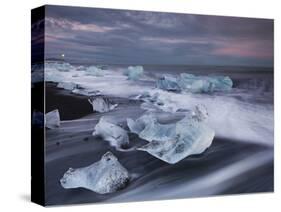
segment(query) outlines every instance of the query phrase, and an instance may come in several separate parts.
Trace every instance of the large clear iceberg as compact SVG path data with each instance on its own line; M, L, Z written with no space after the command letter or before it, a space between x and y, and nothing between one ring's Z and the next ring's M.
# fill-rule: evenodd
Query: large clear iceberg
M156 82L156 87L161 89L164 90L178 92L204 93L210 93L216 91L228 91L232 89L233 83L231 79L227 76L196 76L192 74L183 73L179 75L181 76L176 77L170 76L163 76L159 79Z
M129 66L128 69L127 69L122 73L126 76L128 76L128 80L138 80L141 76L142 78L143 72L143 67L141 66Z
M100 68L96 66L90 66L85 70L87 74L87 75L99 77L104 76L104 71Z
M145 151L154 156L170 164L174 164L187 157L191 155L200 154L204 152L212 143L215 133L207 124L206 121L208 114L206 108L200 105L196 106L195 110L188 114L182 119L176 123L164 124L159 123L155 117L151 114L146 114L135 121L131 119L127 119L127 124L131 132L138 134L140 138L148 141L149 143L137 149L139 150Z
M105 140L109 142L111 146L115 147L117 150L121 149L129 144L129 140L128 136L127 131L122 128L119 126L107 120L103 117L101 117L98 123L95 127L94 132L91 134L94 136L98 136Z
M56 109L55 110L48 112L45 117L46 119L46 127L50 129L54 129L59 127L60 125L60 116L59 111L60 110Z
M60 180L61 186L66 189L77 188L84 188L100 194L105 194L115 192L123 188L128 184L130 179L128 171L123 167L115 156L111 152L107 152L102 156L101 160L96 162L91 165L86 167L73 169L74 168L69 168L67 172L63 176Z
M108 100L110 99L100 96L95 96L89 99L88 100L91 105L92 105L93 111L100 112L100 113L107 112L112 110L118 106L118 104L113 104Z

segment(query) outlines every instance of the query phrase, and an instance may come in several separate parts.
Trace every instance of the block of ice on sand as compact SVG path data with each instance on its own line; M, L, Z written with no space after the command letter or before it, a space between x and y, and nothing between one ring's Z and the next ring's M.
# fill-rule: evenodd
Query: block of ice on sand
M142 131L143 131L146 126L150 123L152 122L156 122L156 118L153 115L149 114L145 114L136 120L130 119L132 118L127 118L127 124L129 128L132 133L138 134Z
M171 137L169 141L168 139L162 140L154 140L146 145L142 146L137 150L145 151L154 156L170 164L174 164L191 155L200 154L204 152L212 143L215 134L213 130L204 123L197 122L189 118L185 118L177 123L175 129L175 137Z
M100 96L95 96L89 99L88 100L91 105L92 105L93 111L100 112L100 113L107 112L112 110L118 106L118 104L111 104L111 103L108 98L107 98Z
M112 193L117 191L125 187L129 182L129 174L127 170L121 164L115 156L111 152L107 152L102 156L101 160L96 162L91 165L86 167L73 169L74 168L69 168L67 172L63 176L60 180L61 186L66 189L77 188L85 188L97 193L102 194Z
M86 70L87 75L95 76L99 77L104 76L104 71L101 69L95 66L89 66Z
M146 140L150 143L139 148L137 150L145 151L154 156L168 163L173 164L178 162L186 157L190 156L188 155L200 154L206 150L211 144L215 134L213 130L207 125L205 120L207 119L208 115L206 108L202 105L198 105L192 113L188 114L184 118L177 122L168 124L163 124L159 123L155 117L150 114L146 114L142 116L135 121L127 118L127 124L131 132L138 134L140 138Z
M128 76L128 80L138 80L143 74L143 67L141 66L129 66L128 69L123 72L124 75Z
M75 83L71 82L59 82L57 86L58 88L62 88L66 90L72 90L76 88L77 86Z
M92 134L94 136L98 136L105 140L109 142L111 146L115 147L118 151L129 144L129 140L127 132L122 128L121 127L106 120L105 119L104 117L101 117L99 121L96 125Z
M181 89L178 84L177 80L178 79L172 76L166 75L163 76L159 79L156 81L156 87L163 90L179 92Z
M227 91L231 90L233 84L232 81L229 77L219 76L211 76L213 77L205 76L196 76L191 74L181 73L177 81L180 88L184 91L195 93L205 93L217 91Z
M50 129L58 128L60 125L60 115L58 109L55 109L55 110L48 112L45 117L46 119L46 127Z
M163 141L164 140L168 140L172 137L175 137L175 125L173 124L162 124L158 123L157 119L151 114L145 114L139 118L135 121L131 119L127 118L127 124L131 132L138 134L139 137L150 142L153 140L159 140Z

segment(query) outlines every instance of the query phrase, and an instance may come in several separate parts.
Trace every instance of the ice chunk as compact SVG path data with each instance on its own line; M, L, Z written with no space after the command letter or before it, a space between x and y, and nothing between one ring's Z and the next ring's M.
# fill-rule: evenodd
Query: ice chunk
M173 164L178 162L186 157L190 155L199 154L205 151L211 144L215 134L213 130L206 124L206 120L208 116L205 106L201 105L196 105L195 110L188 114L181 120L174 123L164 124L159 123L155 117L151 114L146 114L142 116L135 121L131 119L127 119L127 124L131 132L138 134L140 138L148 141L149 143L138 149L138 150L145 151L154 156L168 163Z
M233 81L229 78L231 77L225 76L218 76L214 77L210 77L209 79L210 81L214 86L214 90L217 91L228 91L232 89L233 83Z
M96 111L101 113L110 111L111 110L112 110L118 106L118 104L111 104L108 98L107 98L100 96L95 96L93 97L88 100L91 105L92 105L93 111Z
M137 150L145 151L154 156L170 164L174 164L191 155L200 154L204 152L212 143L215 134L213 130L204 123L193 120L188 117L176 123L175 128L175 136L168 139L158 140L154 140L146 145L145 145Z
M104 76L104 71L101 69L95 66L91 66L87 68L86 71L87 75L95 76L99 77Z
M60 180L61 186L66 189L77 188L84 188L100 194L105 194L115 192L125 187L129 182L129 174L127 170L123 167L115 156L111 152L107 152L102 156L101 160L96 162L89 166L75 169L71 168L70 167Z
M143 74L143 67L141 66L129 66L128 69L123 72L124 75L128 76L128 80L138 80Z
M159 78L156 82L156 87L163 90L179 92L181 89L178 84L177 79L177 78L167 75L162 76L160 79Z
M145 128L148 124L152 122L156 122L156 118L150 114L146 114L142 116L135 121L133 119L129 118L127 118L127 124L129 128L132 133L138 134L145 129Z
M134 120L128 118L127 120L127 124L131 132L139 135L139 137L143 139L151 142L153 140L169 140L170 138L175 136L175 126L172 124L166 124L166 125L158 123L156 118L151 114L145 114L139 118L135 121L132 121Z
M210 93L216 91L228 91L232 89L233 83L231 79L229 77L225 76L196 76L192 74L183 73L178 77L168 76L164 76L160 78L160 79L156 81L156 87L161 89L163 90L179 92L182 91L194 93Z
M47 113L46 116L46 127L50 129L58 128L60 125L60 115L58 109L56 109L52 111Z
M122 147L124 147L129 144L129 140L127 132L122 128L121 127L106 120L105 119L104 117L101 117L98 123L95 127L94 131L92 135L95 136L99 136L104 140L105 140L109 142L111 146L116 147L116 149L122 149Z
M71 82L59 82L57 86L58 88L62 88L66 90L72 90L76 88L77 86L75 83Z
M191 74L183 73L179 75L178 82L179 87L180 85L181 90L194 93L204 93L218 91L227 91L231 90L233 84L231 79L229 77L219 76L211 76L213 77L207 76L196 76Z

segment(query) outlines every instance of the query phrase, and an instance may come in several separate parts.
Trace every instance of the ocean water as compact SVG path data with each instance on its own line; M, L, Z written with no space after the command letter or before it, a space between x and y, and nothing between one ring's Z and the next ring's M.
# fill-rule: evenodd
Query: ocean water
M273 165L274 131L273 72L270 68L241 67L160 65L144 65L144 75L137 81L129 81L122 73L128 67L124 65L106 65L103 76L94 76L87 74L87 65L69 65L62 67L54 63L45 65L45 80L49 83L57 83L62 82L73 83L87 91L97 91L113 100L120 105L114 110L104 114L92 113L87 114L74 120L64 117L60 128L53 130L47 130L46 151L46 189L47 193L46 198L48 204L56 204L92 202L116 202L195 197L214 195L265 192L273 191ZM167 164L144 152L137 151L129 152L118 152L105 141L90 137L95 125L101 116L106 116L121 124L126 128L125 123L126 118L137 118L144 112L138 101L134 101L134 97L146 91L151 94L158 93L165 102L163 114L178 115L175 109L189 110L202 103L207 109L209 114L208 124L215 130L215 138L211 147L203 155L189 157L174 165ZM88 165L98 160L108 150L113 152L134 177L126 188L115 193L106 195L100 195L84 189L75 189L65 190L59 184L59 180L65 171L70 167L76 168ZM215 76L219 75L228 76L233 80L233 89L228 92L217 92L206 94L176 93L156 89L155 80L164 74L177 76L181 73L189 73L204 76ZM132 146L143 145L144 141L130 134L130 142ZM63 109L71 105L60 105L51 98L46 98L47 103ZM66 93L76 99L77 94L71 94L67 87ZM87 97L81 98L81 104L85 104ZM46 92L51 92L47 85ZM72 110L80 110L77 106Z

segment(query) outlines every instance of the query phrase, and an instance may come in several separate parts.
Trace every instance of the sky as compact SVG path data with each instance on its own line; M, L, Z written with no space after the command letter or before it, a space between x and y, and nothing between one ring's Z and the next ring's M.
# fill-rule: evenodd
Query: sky
M45 29L45 50L46 58L60 58L63 53L66 60L75 63L100 64L160 64L193 65L266 66L273 67L273 20L269 19L262 19L216 16L155 12L90 8L76 7L46 6Z

